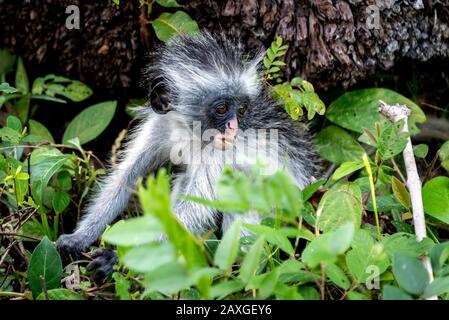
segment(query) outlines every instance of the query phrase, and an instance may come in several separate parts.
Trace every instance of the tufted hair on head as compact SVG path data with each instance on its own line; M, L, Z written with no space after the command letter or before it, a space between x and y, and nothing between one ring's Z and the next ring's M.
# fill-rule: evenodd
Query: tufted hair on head
M191 107L193 101L197 101L210 94L244 95L250 97L257 97L261 91L261 80L259 72L260 62L263 56L261 51L252 57L245 54L242 47L238 42L219 36L213 36L205 31L192 35L181 35L174 38L165 45L157 49L153 57L153 62L148 68L147 73L151 84L150 91L163 88L168 94L172 107L180 112L184 108Z

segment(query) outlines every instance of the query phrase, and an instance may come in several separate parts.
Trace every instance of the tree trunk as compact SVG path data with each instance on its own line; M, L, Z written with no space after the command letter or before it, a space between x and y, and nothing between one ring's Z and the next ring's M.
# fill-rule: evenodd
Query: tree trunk
M280 34L290 46L285 59L289 67L286 76L300 75L310 81L318 88L325 89L337 85L349 86L378 70L391 68L397 61L405 59L423 61L438 57L445 58L449 57L449 9L443 0L350 0L346 1L314 0L303 1L293 0L179 0L185 10L199 23L200 27L215 32L223 32L229 35L240 37L249 49L262 46L266 47ZM138 0L122 0L119 7L110 1L80 0L32 0L17 6L17 0L4 0L0 4L0 47L6 47L23 56L30 66L37 65L56 73L80 78L93 86L120 93L138 86L147 51L152 49L155 42L154 34L146 20L154 18L164 9L156 7L151 17L145 17L145 8L141 8ZM71 4L79 5L81 15L81 30L70 30L65 27L66 14L64 9Z

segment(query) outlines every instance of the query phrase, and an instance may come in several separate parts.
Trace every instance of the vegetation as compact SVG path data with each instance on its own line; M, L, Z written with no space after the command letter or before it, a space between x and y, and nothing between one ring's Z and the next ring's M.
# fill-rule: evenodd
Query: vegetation
M419 134L418 124L426 122L426 116L417 103L387 88L368 88L345 92L329 103L327 109L310 83L297 76L286 82L281 71L287 67L282 60L288 49L278 37L268 50L264 61L266 83L291 117L299 121L306 119L320 123L314 142L327 170L323 177L300 191L283 171L268 177L259 174L262 165L254 167L250 175L226 169L217 186L217 201L186 197L190 200L218 209L225 214L240 214L255 210L264 216L262 225L236 223L219 239L211 232L200 238L192 235L181 225L170 210L169 172L163 170L139 183L135 192L143 212L127 211L127 219L115 223L104 232L100 244L117 246L120 262L111 279L100 285L91 282L85 267L87 260L72 261L65 269L53 243L71 220L78 220L89 191L105 171L100 160L83 146L101 135L113 119L117 106L117 101L105 101L87 107L71 120L63 133L57 136L33 118L36 113L46 111L39 101L49 101L60 104L81 102L93 94L92 90L80 81L50 74L30 82L21 58L16 60L5 51L1 53L10 64L1 66L0 104L6 111L5 125L0 129L0 297L35 299L348 299L424 299L432 297L449 298L449 179L449 141L440 146L421 144L414 146L414 153L421 166L428 237L417 243L414 234L411 203L402 154L410 135ZM402 131L403 122L392 123L378 113L379 100L407 105L412 111L409 121L410 134ZM182 11L171 14L164 13L152 23L156 34L162 42L177 33L169 31L163 21L184 19ZM433 282L419 259L429 255L433 271ZM13 86L6 82L13 64L16 69ZM155 1L165 7L176 7L176 1ZM194 22L179 32L195 32ZM167 235L167 241L161 242L157 238L160 233ZM119 137L115 146L116 151L123 137Z

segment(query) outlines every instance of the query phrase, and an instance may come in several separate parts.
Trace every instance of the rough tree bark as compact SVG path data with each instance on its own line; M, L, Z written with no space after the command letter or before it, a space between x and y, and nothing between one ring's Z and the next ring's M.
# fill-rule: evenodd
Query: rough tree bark
M187 12L198 21L200 27L216 32L221 31L234 36L239 36L248 47L268 46L277 35L282 35L290 47L285 60L290 67L286 76L300 75L312 82L316 87L324 89L337 85L349 86L378 70L391 68L397 61L406 59L424 61L438 57L447 58L449 54L449 0L349 0L345 1L317 0L179 0ZM124 89L138 85L146 51L151 49L155 43L150 26L146 24L138 0L121 1L119 8L110 1L80 0L35 0L17 4L17 0L0 0L0 47L9 47L33 64L52 67L56 72L79 77L92 85L120 92ZM79 5L81 13L81 30L69 30L65 28L65 7L69 4Z

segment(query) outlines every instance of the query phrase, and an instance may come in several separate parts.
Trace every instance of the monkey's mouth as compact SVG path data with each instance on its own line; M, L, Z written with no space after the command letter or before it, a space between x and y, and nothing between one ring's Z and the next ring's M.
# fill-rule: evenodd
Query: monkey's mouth
M236 135L235 132L227 132L227 131L224 133L220 133L215 136L214 141L214 147L220 150L226 150L230 148L234 144L236 139Z

